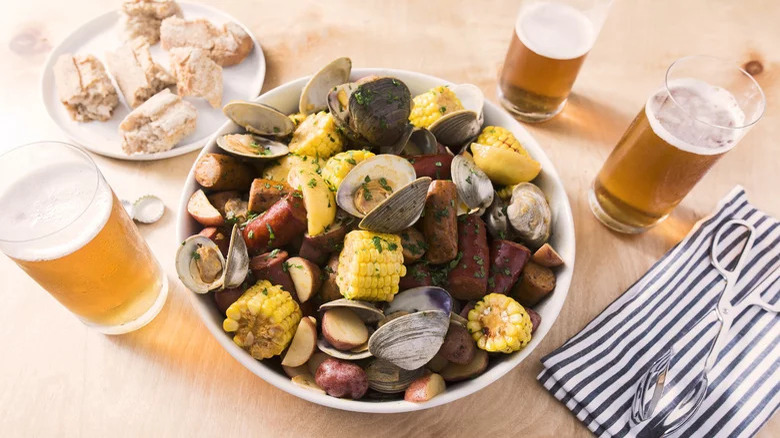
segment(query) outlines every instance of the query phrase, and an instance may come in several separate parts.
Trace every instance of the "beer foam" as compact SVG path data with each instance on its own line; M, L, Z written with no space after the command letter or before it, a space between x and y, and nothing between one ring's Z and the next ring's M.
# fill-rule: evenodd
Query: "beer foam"
M529 49L538 54L548 58L564 60L577 58L583 56L592 48L596 36L593 24L582 12L568 5L555 2L538 2L530 5L521 10L516 22L515 31L521 42Z
M4 189L0 194L0 225L0 239L7 241L1 243L3 251L11 257L27 261L39 261L55 259L71 254L87 244L101 231L108 219L112 210L113 196L109 187L102 177L98 178L93 167L85 163L59 164L43 166L27 174Z
M645 108L647 118L655 134L668 143L682 150L701 155L711 155L723 153L734 147L745 130L736 129L745 125L745 116L736 99L728 90L712 85L700 80L689 78L672 80L648 99ZM674 100L669 97L670 93Z

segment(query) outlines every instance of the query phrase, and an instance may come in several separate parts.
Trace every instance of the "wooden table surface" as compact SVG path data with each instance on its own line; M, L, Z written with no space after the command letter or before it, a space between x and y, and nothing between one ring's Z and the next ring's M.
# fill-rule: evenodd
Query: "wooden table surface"
M344 412L307 403L273 387L247 371L218 345L199 320L175 274L172 262L177 243L174 230L180 187L197 153L157 162L128 162L97 157L97 162L118 195L127 199L152 192L165 200L166 214L158 224L140 228L166 270L171 284L169 299L159 316L144 329L124 336L105 336L87 329L5 257L0 257L0 342L3 358L0 363L0 436L407 436L491 436L564 437L589 436L588 431L534 380L541 367L539 359L576 333L687 233L736 183L744 185L753 203L771 214L780 215L778 165L780 130L780 11L775 0L617 0L575 86L573 97L562 115L544 124L529 126L558 169L571 202L577 233L577 262L569 296L553 329L528 359L496 383L475 394L445 406L411 414L375 415ZM602 227L590 213L585 192L609 152L649 94L658 86L669 63L681 56L701 53L719 55L741 64L756 60L764 70L755 76L769 98L766 115L736 149L723 158L665 223L640 236L620 236ZM247 23L264 47L268 66L264 91L311 72L334 57L348 55L357 67L381 66L413 70L479 86L495 102L496 76L511 37L518 1L290 1L284 2L232 0L211 2ZM40 96L40 71L50 50L82 22L120 3L94 0L3 2L0 26L0 131L5 135L0 147L36 140L65 138L45 113ZM780 436L780 417L776 416L758 436Z

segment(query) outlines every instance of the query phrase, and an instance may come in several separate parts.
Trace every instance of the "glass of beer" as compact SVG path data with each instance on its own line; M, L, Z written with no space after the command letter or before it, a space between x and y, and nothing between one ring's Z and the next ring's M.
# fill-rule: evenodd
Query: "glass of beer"
M60 142L38 142L14 148L0 156L0 249L51 295L89 326L107 334L120 334L140 328L153 319L161 309L167 297L168 285L166 276L136 227L91 158L80 148Z
M579 71L596 38L607 15L611 0L524 0L521 4L510 45L498 82L498 96L503 106L521 120L527 122L539 122L547 120L562 112Z
M663 86L652 94L607 159L595 180L589 194L589 203L594 214L603 223L614 230L627 233L641 232L665 219L716 161L734 147L763 114L765 106L764 93L752 76L732 63L710 56L692 56L678 59L668 68Z

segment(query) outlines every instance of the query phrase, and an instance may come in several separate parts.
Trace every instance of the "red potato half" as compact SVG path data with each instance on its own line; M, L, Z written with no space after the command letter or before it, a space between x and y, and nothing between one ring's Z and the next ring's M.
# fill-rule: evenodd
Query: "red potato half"
M292 257L287 260L286 264L288 273L292 279L298 299L302 303L308 301L319 290L322 283L321 275L321 271L319 267L305 258L299 257Z
M296 367L304 365L311 357L316 349L317 337L316 320L312 317L306 317L301 319L295 334L287 351L281 362L283 366Z
M323 336L334 348L345 351L358 347L368 341L368 330L366 326L356 313L349 309L342 307L330 309L323 314L321 327Z
M423 402L431 400L435 396L444 392L446 388L445 382L441 375L435 373L431 373L423 376L413 381L409 387L405 390L404 400L412 402Z
M224 218L216 208L212 205L203 191L204 190L197 190L189 199L187 206L188 213L199 223L205 227L217 227L225 224Z

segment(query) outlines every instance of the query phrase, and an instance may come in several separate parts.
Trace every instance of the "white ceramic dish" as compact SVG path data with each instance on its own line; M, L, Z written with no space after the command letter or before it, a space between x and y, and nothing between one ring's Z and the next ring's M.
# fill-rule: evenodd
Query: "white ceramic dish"
M325 406L352 411L378 413L395 413L426 409L448 403L473 393L489 385L511 370L527 357L540 343L555 321L567 295L574 267L575 249L574 226L569 203L563 186L552 163L529 132L510 116L496 105L486 100L484 109L485 123L489 125L498 125L510 129L534 158L541 162L543 172L535 181L547 195L553 212L551 244L560 253L566 264L558 270L556 288L551 295L534 309L542 316L542 321L528 346L515 354L493 357L487 371L474 379L448 385L446 392L425 403L413 403L402 400L384 401L358 401L336 398L319 394L292 384L280 367L256 360L235 344L222 329L223 318L215 306L211 295L189 294L202 320L219 343L237 360L256 375L278 388L303 399ZM382 69L353 69L351 77L355 79L373 74L395 77L405 82L414 95L443 84L453 85L447 81L423 74L400 70ZM259 97L257 101L270 105L286 113L296 112L301 90L308 78L300 78L271 90ZM200 226L186 213L186 204L192 193L198 189L191 170L185 182L178 211L177 234L179 242L200 231ZM220 152L214 141L217 136L242 130L229 120L215 133L201 153Z
M53 67L58 57L63 53L92 54L105 63L105 53L122 45L120 15L118 9L101 15L83 24L60 43L51 53L45 64L42 77L42 95L44 104L50 117L68 137L90 151L102 155L125 160L144 161L168 158L184 154L202 148L211 134L224 124L225 119L220 108L213 108L202 98L184 97L198 109L197 129L169 151L151 154L126 155L121 149L118 128L119 124L130 111L113 79L121 101L114 111L112 118L105 122L95 121L84 123L73 121L58 98L54 80ZM243 62L223 69L223 104L235 99L250 99L256 97L262 89L266 68L262 48L249 29L230 15L216 9L203 5L179 2L185 19L204 18L219 26L230 21L240 24L253 39L254 48ZM170 71L170 63L168 55L158 43L150 48L153 58L165 68Z

